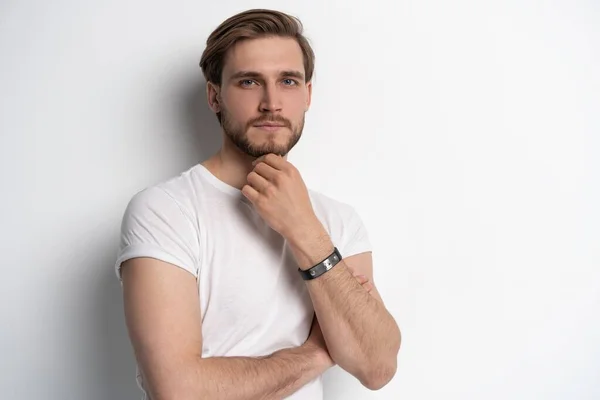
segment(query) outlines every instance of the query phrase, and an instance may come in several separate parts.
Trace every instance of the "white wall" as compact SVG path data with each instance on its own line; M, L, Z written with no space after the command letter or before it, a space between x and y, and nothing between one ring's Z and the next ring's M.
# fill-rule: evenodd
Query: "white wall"
M38 1L0 2L0 70L1 270L0 391L2 399L139 399L134 380L134 363L123 322L121 292L112 270L121 215L134 192L174 175L207 157L220 143L216 123L205 107L199 61L206 37L224 18L249 7L273 7L301 16L318 56L314 100L303 138L289 159L300 168L309 186L354 204L364 218L375 244L376 283L404 333L397 377L380 392L369 392L340 370L327 373L326 399L480 399L600 399L600 211L600 137L600 7L596 1L321 1L116 1Z

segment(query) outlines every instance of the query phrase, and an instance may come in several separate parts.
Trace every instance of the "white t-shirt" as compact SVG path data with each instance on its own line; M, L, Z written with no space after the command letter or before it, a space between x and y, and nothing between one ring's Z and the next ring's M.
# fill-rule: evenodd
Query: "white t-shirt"
M176 177L139 192L129 202L123 217L119 252L115 267L120 279L120 263L135 257L150 257L173 264L187 271L197 278L202 321L203 357L225 356L241 356L252 357L268 355L278 350L302 345L308 336L314 311L305 283L297 271L298 267L286 240L267 225L240 191L218 179L200 163ZM343 257L372 250L364 224L352 207L309 189L309 196L315 212ZM288 398L295 400L322 400L322 378L317 378ZM137 381L143 391L144 387L138 368Z

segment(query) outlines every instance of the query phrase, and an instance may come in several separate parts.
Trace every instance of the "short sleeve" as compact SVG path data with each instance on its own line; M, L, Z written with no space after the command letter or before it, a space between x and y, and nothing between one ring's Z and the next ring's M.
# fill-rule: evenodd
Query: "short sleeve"
M147 257L157 259L172 264L185 270L198 277L198 261L199 247L198 232L189 215L185 213L177 201L161 188L153 186L138 193L129 201L122 220L119 247L115 270L117 277L121 279L121 264L127 260L140 257Z
M347 257L365 252L369 252L373 250L367 230L361 218L352 206L347 206L344 214L342 242L343 247L339 249L343 257Z

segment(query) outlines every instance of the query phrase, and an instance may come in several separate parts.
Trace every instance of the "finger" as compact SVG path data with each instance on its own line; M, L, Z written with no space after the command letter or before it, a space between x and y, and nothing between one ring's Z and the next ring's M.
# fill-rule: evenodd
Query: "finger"
M256 172L252 171L247 177L248 184L257 191L263 193L270 184L267 180Z
M271 153L260 157L253 162L253 166L261 162L265 163L277 170L282 170L286 167L287 161L282 158L281 156Z
M258 191L251 186L249 185L245 185L242 189L242 194L247 198L254 204L260 195Z
M278 173L278 170L277 170L271 166L263 162L259 162L259 163L255 165L254 171L266 179L271 182L275 182L276 177Z

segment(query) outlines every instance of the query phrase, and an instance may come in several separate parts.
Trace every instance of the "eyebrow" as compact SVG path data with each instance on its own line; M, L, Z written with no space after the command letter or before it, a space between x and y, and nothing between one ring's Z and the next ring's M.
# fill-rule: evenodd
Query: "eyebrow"
M264 79L264 75L258 72L252 71L238 71L231 76L229 80L233 80L243 78L249 78ZM299 79L303 81L305 80L304 74L298 71L294 70L287 70L279 72L279 77L293 77Z

